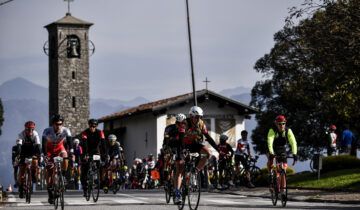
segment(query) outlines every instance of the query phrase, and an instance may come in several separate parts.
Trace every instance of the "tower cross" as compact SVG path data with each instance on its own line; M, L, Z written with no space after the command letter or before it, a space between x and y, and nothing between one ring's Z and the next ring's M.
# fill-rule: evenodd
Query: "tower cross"
M63 1L68 2L68 12L70 15L70 2L73 2L75 0L65 0Z
M208 90L208 83L212 82L208 80L207 77L206 78L203 82L206 83L206 90Z

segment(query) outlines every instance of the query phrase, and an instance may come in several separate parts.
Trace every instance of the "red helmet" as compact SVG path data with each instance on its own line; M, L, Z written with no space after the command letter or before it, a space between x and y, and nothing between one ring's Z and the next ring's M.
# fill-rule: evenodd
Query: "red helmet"
M330 128L332 130L336 130L336 126L335 125L331 125Z
M24 126L26 127L24 128L35 128L35 123L33 121L30 121L26 122Z
M287 122L287 121L284 116L280 115L276 117L275 121L278 122Z

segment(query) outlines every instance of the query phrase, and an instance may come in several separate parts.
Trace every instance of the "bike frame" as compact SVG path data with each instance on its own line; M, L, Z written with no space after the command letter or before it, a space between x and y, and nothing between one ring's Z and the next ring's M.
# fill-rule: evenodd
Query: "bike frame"
M25 158L25 164L26 164L24 173L25 181L25 192L26 202L29 203L31 202L31 193L33 185L32 182L32 175L31 170L32 158ZM24 186L24 181L23 184Z

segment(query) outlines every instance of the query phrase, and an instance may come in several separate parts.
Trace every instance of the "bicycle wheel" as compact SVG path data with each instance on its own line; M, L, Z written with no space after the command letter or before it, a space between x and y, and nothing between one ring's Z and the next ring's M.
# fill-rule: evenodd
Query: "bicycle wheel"
M59 185L58 192L58 200L60 201L61 207L62 210L64 209L64 195L65 187L64 178L61 173L61 171L59 171L58 176L58 187Z
M256 187L257 182L261 179L261 172L260 168L255 166L256 167L252 167L250 171L250 175L251 181Z
M32 178L30 172L30 170L28 169L26 169L25 180L25 194L26 202L29 203L31 202L31 194L32 180L31 180Z
M201 188L201 178L200 173L199 173L195 171L197 169L193 169L190 174L188 184L188 201L189 207L191 210L195 210L199 207L198 206L200 200Z
M270 184L270 188L271 198L273 205L276 206L278 197L277 183L276 172L272 171L272 184Z
M93 180L93 186L92 193L93 201L96 202L97 202L98 198L99 198L100 186L100 172L97 168L94 172L94 175L92 176Z
M54 209L56 210L58 208L59 200L58 191L59 193L59 186L58 177L58 173L56 173L55 172L55 169L54 172L52 172L56 174L54 174L53 177L53 191L54 205Z
M181 210L184 208L187 192L188 190L186 185L187 179L186 177L183 177L182 183L180 189L181 199L181 203L178 204L178 209Z
M87 181L88 185L86 196L86 201L89 201L90 200L91 192L92 194L93 184L93 179L90 171L89 170L87 177Z
M284 170L282 170L281 175L281 179L280 177L281 182L280 187L280 192L282 207L285 207L287 202L287 185L286 174Z
M166 202L168 205L170 201L172 196L172 192L173 188L172 187L172 183L170 179L164 187L165 193Z

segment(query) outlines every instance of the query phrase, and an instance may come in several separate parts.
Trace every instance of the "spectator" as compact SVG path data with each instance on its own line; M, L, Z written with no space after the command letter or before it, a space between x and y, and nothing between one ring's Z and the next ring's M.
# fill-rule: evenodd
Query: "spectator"
M351 150L352 151L356 151L356 139L354 135L349 129L349 124L345 124L345 129L342 133L341 144L342 152L345 153L350 154ZM352 153L352 155L354 155L353 152Z
M336 127L335 125L331 125L329 129L329 132L327 136L328 136L328 141L327 148L328 146L327 153L328 151L328 156L330 156L335 152L336 154L336 146L337 134L335 133Z

